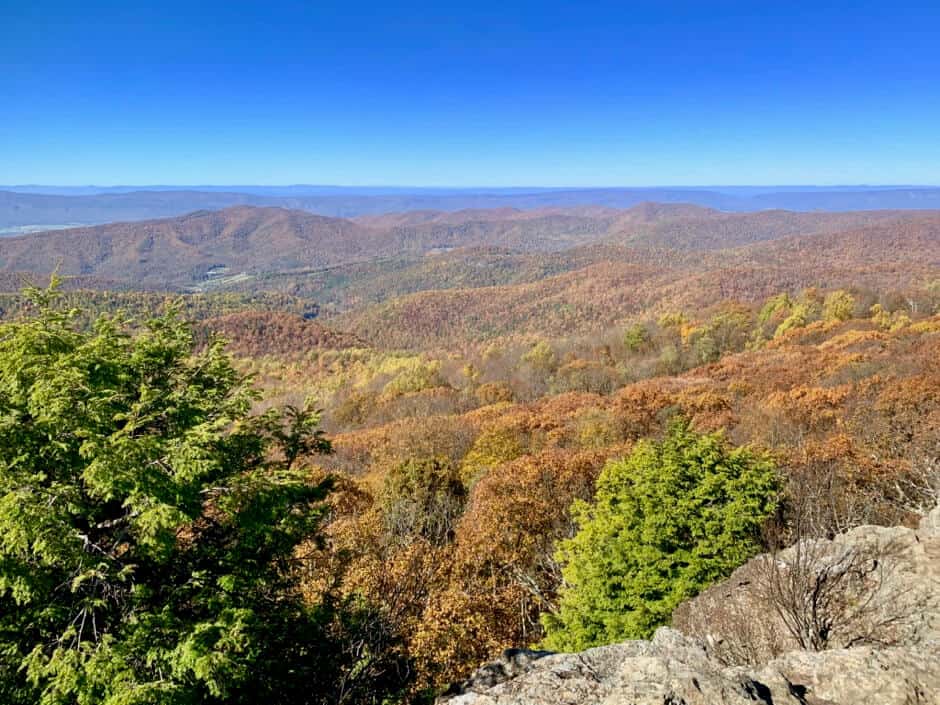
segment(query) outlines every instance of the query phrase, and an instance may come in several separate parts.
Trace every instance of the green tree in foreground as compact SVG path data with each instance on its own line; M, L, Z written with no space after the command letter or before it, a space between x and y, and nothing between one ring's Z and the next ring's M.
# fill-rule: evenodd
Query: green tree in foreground
M85 334L73 324L74 314L55 310L53 292L30 291L36 313L31 319L0 325L0 701L6 705L104 705L233 703L297 704L379 699L395 682L394 664L386 668L353 635L360 624L374 630L375 622L345 603L305 604L295 580L303 556L298 547L316 538L326 483L312 483L295 462L302 453L329 451L329 444L316 431L318 416L309 410L250 415L254 393L216 341L195 354L191 329L171 312L131 334L125 322L103 317ZM358 683L370 696L354 693Z
M679 604L728 574L759 550L759 526L774 509L778 486L773 463L745 448L731 448L720 433L701 435L691 430L686 421L677 421L662 442L641 441L627 459L610 462L599 476L594 504L578 502L572 508L579 531L561 544L557 558L562 562L564 583L558 611L543 618L547 634L544 645L555 650L577 650L628 639L649 637L656 627L665 624Z

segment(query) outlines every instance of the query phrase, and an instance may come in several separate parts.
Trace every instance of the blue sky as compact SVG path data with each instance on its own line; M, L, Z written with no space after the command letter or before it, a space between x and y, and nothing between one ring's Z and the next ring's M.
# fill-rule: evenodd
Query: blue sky
M513 185L843 184L866 183L940 184L940 2L556 2L331 2L271 0L264 2L0 0L0 183L111 184L210 183L480 186Z

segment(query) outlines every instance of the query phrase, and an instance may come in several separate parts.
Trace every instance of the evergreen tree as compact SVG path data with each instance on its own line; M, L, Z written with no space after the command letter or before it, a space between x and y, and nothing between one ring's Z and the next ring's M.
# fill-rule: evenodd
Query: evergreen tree
M649 637L655 628L666 623L677 605L728 574L758 550L758 527L773 510L778 487L774 467L769 460L745 448L731 449L720 433L699 435L682 420L673 423L662 442L641 441L627 459L609 462L598 479L594 503L577 502L571 510L579 528L574 537L561 543L557 557L563 565L564 584L557 613L545 615L546 647L559 650L577 650L628 639Z
M367 686L376 701L394 680L394 668L375 668L379 656L342 641L368 621L365 611L327 599L312 605L302 600L296 581L302 544L316 539L327 482L312 482L296 462L300 454L329 451L329 443L316 432L318 416L309 409L251 415L254 394L248 380L237 373L218 340L194 353L192 331L173 310L134 331L120 318L102 317L85 333L74 322L78 312L56 310L53 290L29 292L35 316L0 326L0 702L11 705L102 705L239 703L322 703L347 698L362 674L381 674Z

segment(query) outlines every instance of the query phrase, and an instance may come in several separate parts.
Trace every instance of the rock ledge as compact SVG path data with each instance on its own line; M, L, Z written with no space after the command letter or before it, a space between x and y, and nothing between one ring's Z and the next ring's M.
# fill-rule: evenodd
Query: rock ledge
M732 635L710 633L693 638L671 628L660 628L651 641L632 641L568 654L521 650L506 651L500 659L481 668L467 680L453 687L438 700L453 705L754 705L940 705L940 635L937 630L940 606L935 598L918 614L919 627L908 640L888 647L870 645L814 652L791 649L774 658L760 656L743 665L733 665L713 646ZM940 597L940 507L926 516L919 529L860 527L823 546L827 550L844 551L846 545L889 544L901 547L893 579L909 595L913 585L924 595ZM743 591L752 590L753 581L733 577L685 606L685 622L707 623L717 603L744 605L745 612L737 615L766 630L776 631L772 615L758 610ZM738 570L754 570L760 556Z

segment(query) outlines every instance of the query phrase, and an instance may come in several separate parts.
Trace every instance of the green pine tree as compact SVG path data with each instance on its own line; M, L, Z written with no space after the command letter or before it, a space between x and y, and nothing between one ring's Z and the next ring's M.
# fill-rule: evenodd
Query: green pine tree
M35 315L0 327L0 701L6 705L295 704L337 702L365 675L393 673L375 665L384 656L345 646L343 634L375 626L361 609L328 601L307 605L297 589L298 546L317 537L327 483L313 483L296 462L302 454L329 451L329 443L316 431L318 416L310 408L251 415L255 394L216 341L196 353L191 329L173 311L136 329L118 318L100 318L90 332L75 323L77 312L58 311L53 291L29 291ZM376 678L361 701L379 700L393 684Z
M628 458L608 463L599 478L594 503L576 502L572 511L579 529L574 537L561 543L557 557L563 565L564 584L557 613L545 615L546 647L558 650L577 650L628 639L649 637L655 628L666 623L677 605L728 574L759 550L759 526L774 509L779 484L774 467L768 459L745 448L731 448L721 433L700 435L691 430L686 421L676 421L661 442L644 441L638 444Z

